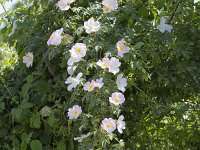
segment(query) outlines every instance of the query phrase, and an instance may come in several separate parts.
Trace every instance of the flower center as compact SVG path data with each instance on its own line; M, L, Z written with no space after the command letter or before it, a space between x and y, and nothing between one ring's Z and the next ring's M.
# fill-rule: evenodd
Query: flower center
M76 110L74 110L73 113L74 115L78 115L78 111Z
M124 52L124 47L120 45L119 48L120 51Z
M115 102L119 102L119 98L117 97L115 97L114 100Z
M51 39L54 40L55 39L55 35L53 34L52 33Z
M107 123L106 126L106 128L111 128L111 124L109 123Z
M71 81L74 82L76 81L76 78L71 78Z
M89 27L91 29L93 29L93 24L90 24Z
M31 63L32 59L29 55L27 58L29 63L30 61Z
M77 50L76 48L76 53L80 54L81 53L81 49L79 47Z
M106 67L106 63L103 62L102 65L102 67Z
M88 90L89 88L91 90L93 87L92 83L91 85L90 83L88 86Z
M110 12L111 9L110 8L105 6L104 9L105 12Z

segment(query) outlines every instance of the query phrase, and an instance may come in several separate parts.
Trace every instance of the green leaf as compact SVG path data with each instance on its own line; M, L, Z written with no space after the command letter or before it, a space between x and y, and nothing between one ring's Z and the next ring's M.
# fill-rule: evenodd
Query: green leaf
M20 148L21 146L21 150L27 150L27 143L21 143Z
M56 150L66 150L66 146L64 142L62 141L60 141L57 146Z
M49 125L53 127L56 122L55 116L54 115L50 115L48 119L48 121Z
M30 76L27 76L26 80L28 81L26 82L32 83L34 80L34 76L33 75L29 75Z
M25 109L30 108L34 106L34 104L29 102L25 102L21 104L21 108Z
M39 116L32 116L34 117L30 118L30 124L35 128L39 129L41 125L41 122Z
M144 43L142 42L138 42L137 44L132 47L135 49L140 49L143 44L144 46Z
M23 98L27 101L29 100L29 93L28 92L31 84L29 83L27 83L23 85L21 93Z
M4 138L8 133L8 129L7 128L3 128L1 129L0 130L0 138Z
M30 144L30 146L31 150L42 150L42 145L40 141L38 140L32 140Z
M17 120L19 120L21 117L22 113L22 109L20 107L18 108L13 108L11 112L12 116Z

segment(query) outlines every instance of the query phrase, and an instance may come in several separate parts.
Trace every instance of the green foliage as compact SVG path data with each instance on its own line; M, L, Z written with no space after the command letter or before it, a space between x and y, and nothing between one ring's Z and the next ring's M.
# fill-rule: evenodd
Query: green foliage
M124 149L131 150L137 149L141 150L148 149L198 150L200 146L200 82L200 44L199 40L200 34L200 3L195 3L191 0L156 0L152 1L144 0L118 0L119 8L111 13L102 14L102 1L88 1L82 0L76 1L68 11L62 11L55 6L58 1L36 0L22 2L17 9L10 13L5 14L4 19L9 24L0 31L1 44L16 50L7 52L0 51L0 96L0 149L7 150L14 149L49 150L53 149L62 150L86 150L91 149L98 150L120 150ZM126 99L125 103L120 107L111 106L108 101L110 95L117 90L115 83L116 77L112 74L97 67L96 62L106 56L116 56L116 42L123 38L130 48L130 52L120 59L121 64L120 71L128 78L128 86L124 94ZM105 85L97 91L89 92L84 91L81 84L71 92L66 90L65 80L68 76L66 61L70 58L69 50L76 42L84 42L88 47L87 56L78 63L74 74L84 73L82 84L88 80L103 77ZM102 119L111 117L116 118L120 113L125 116L126 128L122 134L115 132L109 135L103 131L100 126ZM91 17L100 20L101 26L100 30L94 34L86 34L82 25ZM64 27L62 43L57 46L47 46L47 41L53 31ZM77 120L69 120L67 114L69 108L75 104L82 106L83 112ZM163 16L168 16L167 23L173 26L172 33L162 33L156 28ZM22 57L28 52L33 52L34 56L33 66L28 69L22 61ZM82 143L77 142L73 138L89 132L92 134L87 138L83 139ZM13 17L16 22L17 28L12 36L8 36L12 29L13 23Z

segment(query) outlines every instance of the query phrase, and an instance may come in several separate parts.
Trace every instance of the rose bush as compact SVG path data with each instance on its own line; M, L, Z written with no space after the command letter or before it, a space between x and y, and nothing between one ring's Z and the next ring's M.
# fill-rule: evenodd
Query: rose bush
M198 149L200 134L200 109L199 105L200 57L199 49L200 21L199 12L200 4L196 2L183 0L174 0L170 1L164 0L147 1L129 0L108 0L98 1L90 0L86 1L82 0L77 1L73 0L63 1L49 0L37 0L33 1L22 1L16 10L5 12L3 21L8 24L0 32L3 43L16 49L18 57L18 62L15 66L14 70L4 71L0 85L1 96L0 101L0 149L29 149L34 150L49 149L66 150L113 149L117 150L126 149Z

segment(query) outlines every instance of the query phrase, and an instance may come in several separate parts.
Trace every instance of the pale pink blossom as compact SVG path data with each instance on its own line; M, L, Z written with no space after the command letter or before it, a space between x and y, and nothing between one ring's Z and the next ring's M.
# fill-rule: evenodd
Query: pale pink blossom
M67 64L70 66L74 66L72 65L76 62L78 62L82 59L80 58L70 57L67 62Z
M71 54L71 57L77 58L81 58L85 56L86 54L87 48L85 44L81 43L77 43L70 49L72 50L69 50Z
M156 27L158 28L160 32L164 33L166 31L171 32L172 28L173 28L172 25L166 24L166 22L165 24L166 20L163 16L160 21L160 24Z
M111 97L109 97L109 102L115 105L116 106L121 105L123 102L124 104L125 98L123 94L119 92L114 92L116 93L112 93Z
M119 72L119 68L121 64L119 61L120 60L114 57L112 57L109 62L109 67L108 65L109 72L113 73L114 74L118 73Z
M92 91L94 90L96 84L94 80L90 81L92 82L87 82L82 86L84 86L84 90L87 91L91 92Z
M73 107L68 109L68 113L69 119L77 119L82 112L82 110L80 106L78 105L74 105Z
M74 0L60 0L60 2L59 0L57 4L56 4L60 9L64 11L69 9L70 8L70 4L72 4L72 3L76 1Z
M116 0L103 0L102 4L103 4L104 7L103 8L104 13L107 13L112 11L118 8L118 4Z
M28 69L31 65L32 67L34 56L33 58L33 53L29 52L28 53L27 52L25 56L23 56L23 63L27 65L26 66Z
M124 44L124 40L123 39L119 41L118 41L116 45L117 46L118 54L120 57L124 57L123 56L124 53L128 53L130 50L131 49Z
M100 25L99 21L94 21L94 18L90 18L88 21L84 22L84 29L86 30L86 34L87 33L97 32L99 30L100 26Z
M67 78L65 82L67 84L68 84L67 90L70 91L77 86L80 82L80 78L82 77L83 73L79 73L75 78L70 76L70 77Z
M51 35L47 42L47 45L59 45L61 42L61 35L63 31L63 28L60 29L55 31L51 34Z
M119 74L117 77L116 83L119 90L123 92L125 91L125 87L127 86L127 79L125 78L123 78L123 74Z
M96 79L95 82L95 87L99 88L99 89L104 85L103 80L103 78L98 78L100 79Z
M87 48L85 44L81 43L76 43L69 51L71 55L72 56L68 59L67 63L70 67L71 66L76 62L79 62L83 56L84 57L86 54Z
M107 118L109 119L105 118L106 119L102 120L102 122L101 126L103 129L109 133L112 133L116 128L116 124L115 120L111 119L113 118Z
M77 66L69 66L67 69L69 75L72 75L74 72L76 70Z
M99 62L95 63L103 69L110 67L109 66L110 61L109 58L102 58L104 59L97 61Z
M117 129L119 133L123 133L123 131L125 128L125 122L122 120L124 120L124 116L123 115L119 116L119 117L117 121ZM122 129L123 129L123 130L122 131Z

